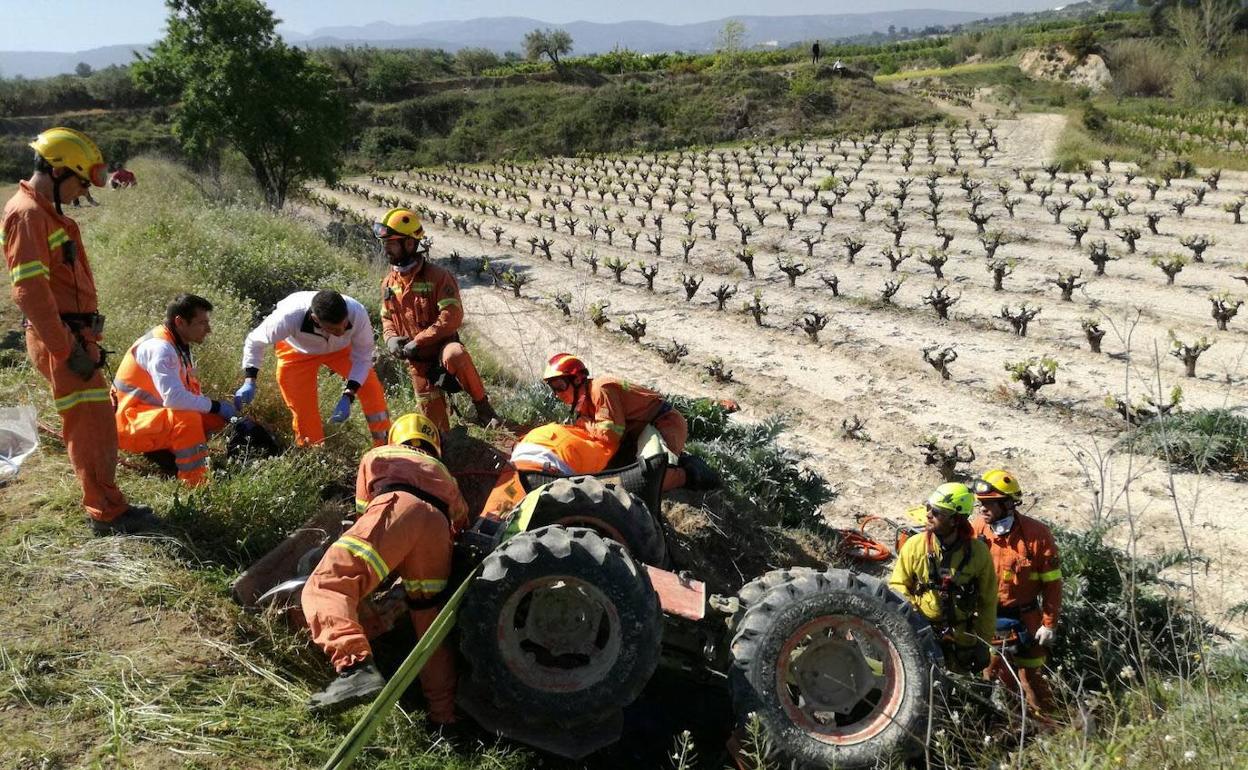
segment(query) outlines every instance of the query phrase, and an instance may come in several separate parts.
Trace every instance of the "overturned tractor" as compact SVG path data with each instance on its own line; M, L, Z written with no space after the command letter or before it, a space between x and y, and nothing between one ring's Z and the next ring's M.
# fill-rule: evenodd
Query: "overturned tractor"
M456 542L452 587L469 580L458 615L458 644L462 654L458 705L486 730L574 760L619 740L624 712L655 675L692 676L723 689L741 723L756 714L773 758L798 767L865 767L919 751L928 716L930 684L940 667L940 651L931 627L880 579L846 570L797 568L771 571L747 583L735 596L708 595L705 585L670 562L659 501L668 456L657 436L644 439L633 463L590 476L558 477L536 472L518 473L524 496L514 511L479 518ZM245 606L285 608L294 624L303 622L298 600L302 582L347 524L327 514L310 522L237 579L233 593ZM388 581L359 609L371 637L382 633L404 615L403 591ZM481 469L454 468L455 451L446 452L453 474L478 481L464 486L469 503L479 509L490 486L480 484ZM495 453L493 467L502 469L505 455Z

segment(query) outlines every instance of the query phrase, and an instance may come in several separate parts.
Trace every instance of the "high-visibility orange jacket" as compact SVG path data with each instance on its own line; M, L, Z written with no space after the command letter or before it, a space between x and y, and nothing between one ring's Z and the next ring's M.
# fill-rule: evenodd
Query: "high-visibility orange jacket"
M213 410L214 402L202 394L190 348L179 341L165 324L154 328L134 343L123 358L114 377L113 389L116 396L119 427L137 416L139 412L157 408L167 408L205 413Z
M553 423L530 430L513 448L510 461L518 470L532 470L555 474L568 475L592 474L604 470L614 452L608 444L584 428Z
M468 508L455 479L438 459L407 446L385 445L371 450L362 457L357 476L355 499L357 512L363 512L375 496L388 491L397 484L420 490L422 500L430 501L426 496L437 500L438 504L432 503L446 514L453 530L458 531L467 525Z
M405 336L419 345L422 356L431 361L435 359L438 346L445 341L453 340L463 320L463 311L457 282L450 272L426 260L420 270L403 273L392 269L382 281L382 310L383 339Z
M671 409L660 393L615 377L601 376L587 380L585 389L575 407L575 424L588 430L590 434L604 440L615 451L625 435L635 435L661 415ZM682 447L668 447L676 452L683 451Z
M1060 613L1062 597L1062 576L1058 551L1050 528L1035 518L1016 513L1012 528L1005 535L997 536L984 518L976 516L972 522L975 536L988 545L996 571L998 582L998 602L1001 607L1027 609L1039 603L1044 626L1056 626Z
M0 226L0 243L3 247L10 276L13 300L54 359L60 362L68 357L71 347L71 338L60 316L64 314L95 314L98 310L97 290L78 226L71 218L57 214L51 203L37 194L28 181L21 181L17 192L5 207L3 222Z

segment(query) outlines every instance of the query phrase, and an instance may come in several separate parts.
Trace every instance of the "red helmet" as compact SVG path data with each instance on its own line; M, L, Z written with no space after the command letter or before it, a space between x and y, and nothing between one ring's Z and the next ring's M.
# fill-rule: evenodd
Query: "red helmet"
M543 381L562 377L566 377L576 382L583 382L589 375L588 369L582 360L570 353L557 353L548 360L543 375Z

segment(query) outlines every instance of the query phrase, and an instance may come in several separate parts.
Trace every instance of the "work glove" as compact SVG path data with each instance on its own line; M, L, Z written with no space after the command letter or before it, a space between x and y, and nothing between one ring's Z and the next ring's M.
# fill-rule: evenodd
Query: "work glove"
M254 379L248 378L244 383L236 392L234 396L234 405L235 409L240 409L253 401L256 395L256 384Z
M87 381L91 379L96 371L96 362L90 356L83 345L75 338L69 355L66 362L69 369L82 380Z
M414 340L408 342L402 347L401 356L405 359L411 361L417 360L419 356L419 344Z
M410 338L401 336L390 337L386 341L386 346L389 353L395 356L401 356L404 347L410 342Z
M341 423L346 421L350 414L352 399L349 395L345 394L340 398L331 415L330 421L334 423Z
M217 414L223 419L228 422L237 416L237 411L233 405L227 401L218 401L214 403L218 405Z
M1056 630L1049 626L1042 626L1036 631L1035 640L1038 645L1047 648L1052 647L1056 640Z

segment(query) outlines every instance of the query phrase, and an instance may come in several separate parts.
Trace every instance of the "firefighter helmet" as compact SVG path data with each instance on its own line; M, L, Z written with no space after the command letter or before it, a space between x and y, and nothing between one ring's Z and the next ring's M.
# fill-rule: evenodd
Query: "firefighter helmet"
M109 174L102 154L95 142L81 132L66 127L55 127L43 131L29 145L42 158L54 168L67 168L88 184L103 187Z
M569 353L557 353L549 358L543 373L543 380L549 380L564 377L571 379L575 383L583 382L589 375L589 370L581 359Z
M386 240L401 239L410 237L419 240L425 237L422 224L415 212L404 208L392 208L378 222L373 223L373 234L380 240Z
M927 498L927 506L936 510L969 517L974 507L974 497L970 489L964 483L950 482L941 485Z
M435 424L422 413L408 413L398 418L391 427L388 436L389 444L399 445L417 441L426 443L435 457L441 457L441 445L439 431Z
M1022 496L1022 491L1016 477L1012 472L1001 469L995 469L987 472L979 479L974 482L974 494L979 500L998 499L1004 499L1019 500Z

